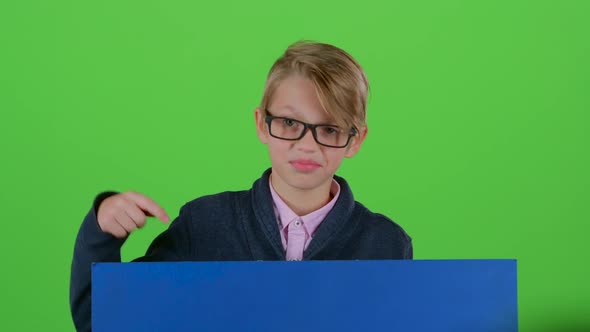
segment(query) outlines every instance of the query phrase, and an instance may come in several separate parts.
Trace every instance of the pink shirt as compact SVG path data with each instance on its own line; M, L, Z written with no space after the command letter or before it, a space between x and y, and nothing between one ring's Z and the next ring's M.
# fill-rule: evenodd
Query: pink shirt
M302 260L304 251L312 240L315 231L331 210L338 198L340 190L339 185L333 178L330 191L333 197L326 205L304 216L299 216L293 212L275 191L269 178L269 183L270 191L272 196L275 215L278 221L283 247L286 251L286 260Z

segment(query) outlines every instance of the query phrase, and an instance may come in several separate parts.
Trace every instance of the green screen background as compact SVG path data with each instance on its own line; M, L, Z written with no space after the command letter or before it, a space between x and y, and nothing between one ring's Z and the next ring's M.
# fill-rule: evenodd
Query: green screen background
M227 2L167 1L96 1L8 1L0 3L0 173L2 226L1 247L2 262L0 331L73 331L68 302L70 264L76 233L96 194L103 190L136 190L155 198L173 218L185 202L206 194L249 188L269 165L268 153L255 135L253 111L259 101L268 69L289 44L304 38L335 44L351 53L365 67L371 86L368 113L369 135L357 157L345 161L338 173L349 181L357 200L399 222L414 239L415 259L517 258L519 272L519 323L521 331L580 329L589 326L590 300L588 234L590 187L589 165L590 1L369 1ZM166 227L154 219L127 242L122 254L126 261L143 254L150 241ZM157 314L158 308L146 308L146 314Z

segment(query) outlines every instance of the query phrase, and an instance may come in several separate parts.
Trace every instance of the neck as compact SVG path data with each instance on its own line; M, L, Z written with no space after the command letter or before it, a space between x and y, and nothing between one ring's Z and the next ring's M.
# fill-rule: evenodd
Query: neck
M316 188L307 190L307 189L294 188L281 180L275 173L271 173L271 184L276 192L292 211L298 215L303 216L321 208L329 202L331 198L330 190L332 182L331 178L327 181Z

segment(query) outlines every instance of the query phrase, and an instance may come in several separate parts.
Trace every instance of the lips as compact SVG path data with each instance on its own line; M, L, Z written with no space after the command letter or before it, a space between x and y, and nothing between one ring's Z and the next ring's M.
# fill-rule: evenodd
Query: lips
M290 160L290 164L297 170L303 172L310 172L315 170L321 167L322 166L318 163L312 160L304 159L299 159L291 161Z

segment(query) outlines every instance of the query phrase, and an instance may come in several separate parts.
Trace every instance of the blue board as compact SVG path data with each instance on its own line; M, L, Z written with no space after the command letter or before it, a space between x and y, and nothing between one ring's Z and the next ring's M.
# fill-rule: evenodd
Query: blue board
M410 261L377 260L369 261L238 262L97 263L92 266L92 331L299 331L311 332L320 331L493 331L514 332L518 331L517 314L517 277L515 260L436 260Z

